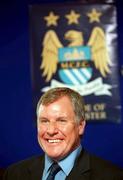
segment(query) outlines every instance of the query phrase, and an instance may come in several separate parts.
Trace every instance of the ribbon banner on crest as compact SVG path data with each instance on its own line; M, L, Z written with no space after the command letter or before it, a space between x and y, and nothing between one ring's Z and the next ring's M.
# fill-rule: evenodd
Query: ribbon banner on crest
M85 103L86 119L90 121L107 121L120 122L121 109L119 89L118 55L117 38L117 20L116 8L113 3L90 3L64 3L40 5L30 5L30 26L31 56L32 79L33 93L33 99L34 107L36 107L37 102L42 93L53 87L63 87L65 86L73 89L79 92L85 98Z

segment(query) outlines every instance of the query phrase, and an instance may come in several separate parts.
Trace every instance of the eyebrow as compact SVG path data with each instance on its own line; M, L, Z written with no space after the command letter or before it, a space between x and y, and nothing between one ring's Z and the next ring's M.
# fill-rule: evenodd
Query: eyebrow
M56 120L63 119L67 119L67 117L65 116L59 116L61 117L56 118ZM37 119L44 119L49 120L47 117L40 117Z

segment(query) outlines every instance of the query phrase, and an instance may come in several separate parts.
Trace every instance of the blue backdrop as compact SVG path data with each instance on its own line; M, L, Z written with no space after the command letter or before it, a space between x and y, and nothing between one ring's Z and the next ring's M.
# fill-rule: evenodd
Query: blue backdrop
M32 97L31 76L30 67L30 56L29 33L29 12L28 5L34 3L38 3L57 2L59 1L54 0L48 1L44 0L36 1L31 0L11 1L11 2L7 0L1 3L0 14L0 57L0 121L0 167L6 167L12 163L40 153L42 152L37 142L35 121L36 121L34 114L33 116ZM122 115L121 123L88 123L83 141L83 145L90 151L122 167L123 167L123 117ZM122 18L123 14L122 12L123 2L122 0L117 0L118 22L118 50L119 55L120 67L122 66L123 52L122 45L123 47L123 22ZM121 88L121 104L123 103L122 96L123 77L120 74L121 69L119 69L119 73ZM64 0L58 2L65 2ZM121 114L123 115L123 109Z

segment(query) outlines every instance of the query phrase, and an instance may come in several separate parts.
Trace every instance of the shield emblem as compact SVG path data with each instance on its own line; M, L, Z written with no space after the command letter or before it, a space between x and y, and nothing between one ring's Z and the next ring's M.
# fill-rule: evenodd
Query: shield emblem
M77 46L75 47L69 47L59 48L58 53L59 63L59 67L58 71L60 79L66 84L72 85L76 85L85 84L89 81L92 76L91 58L91 50L89 46Z

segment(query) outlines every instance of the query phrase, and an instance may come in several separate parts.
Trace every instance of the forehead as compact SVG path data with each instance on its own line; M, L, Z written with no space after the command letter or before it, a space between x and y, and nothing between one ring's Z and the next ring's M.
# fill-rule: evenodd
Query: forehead
M70 97L64 96L55 101L47 105L42 105L42 103L39 107L38 115L39 114L48 112L47 113L53 112L57 112L61 111L61 113L64 112L69 112L67 113L73 112L73 106L71 100L68 98Z

